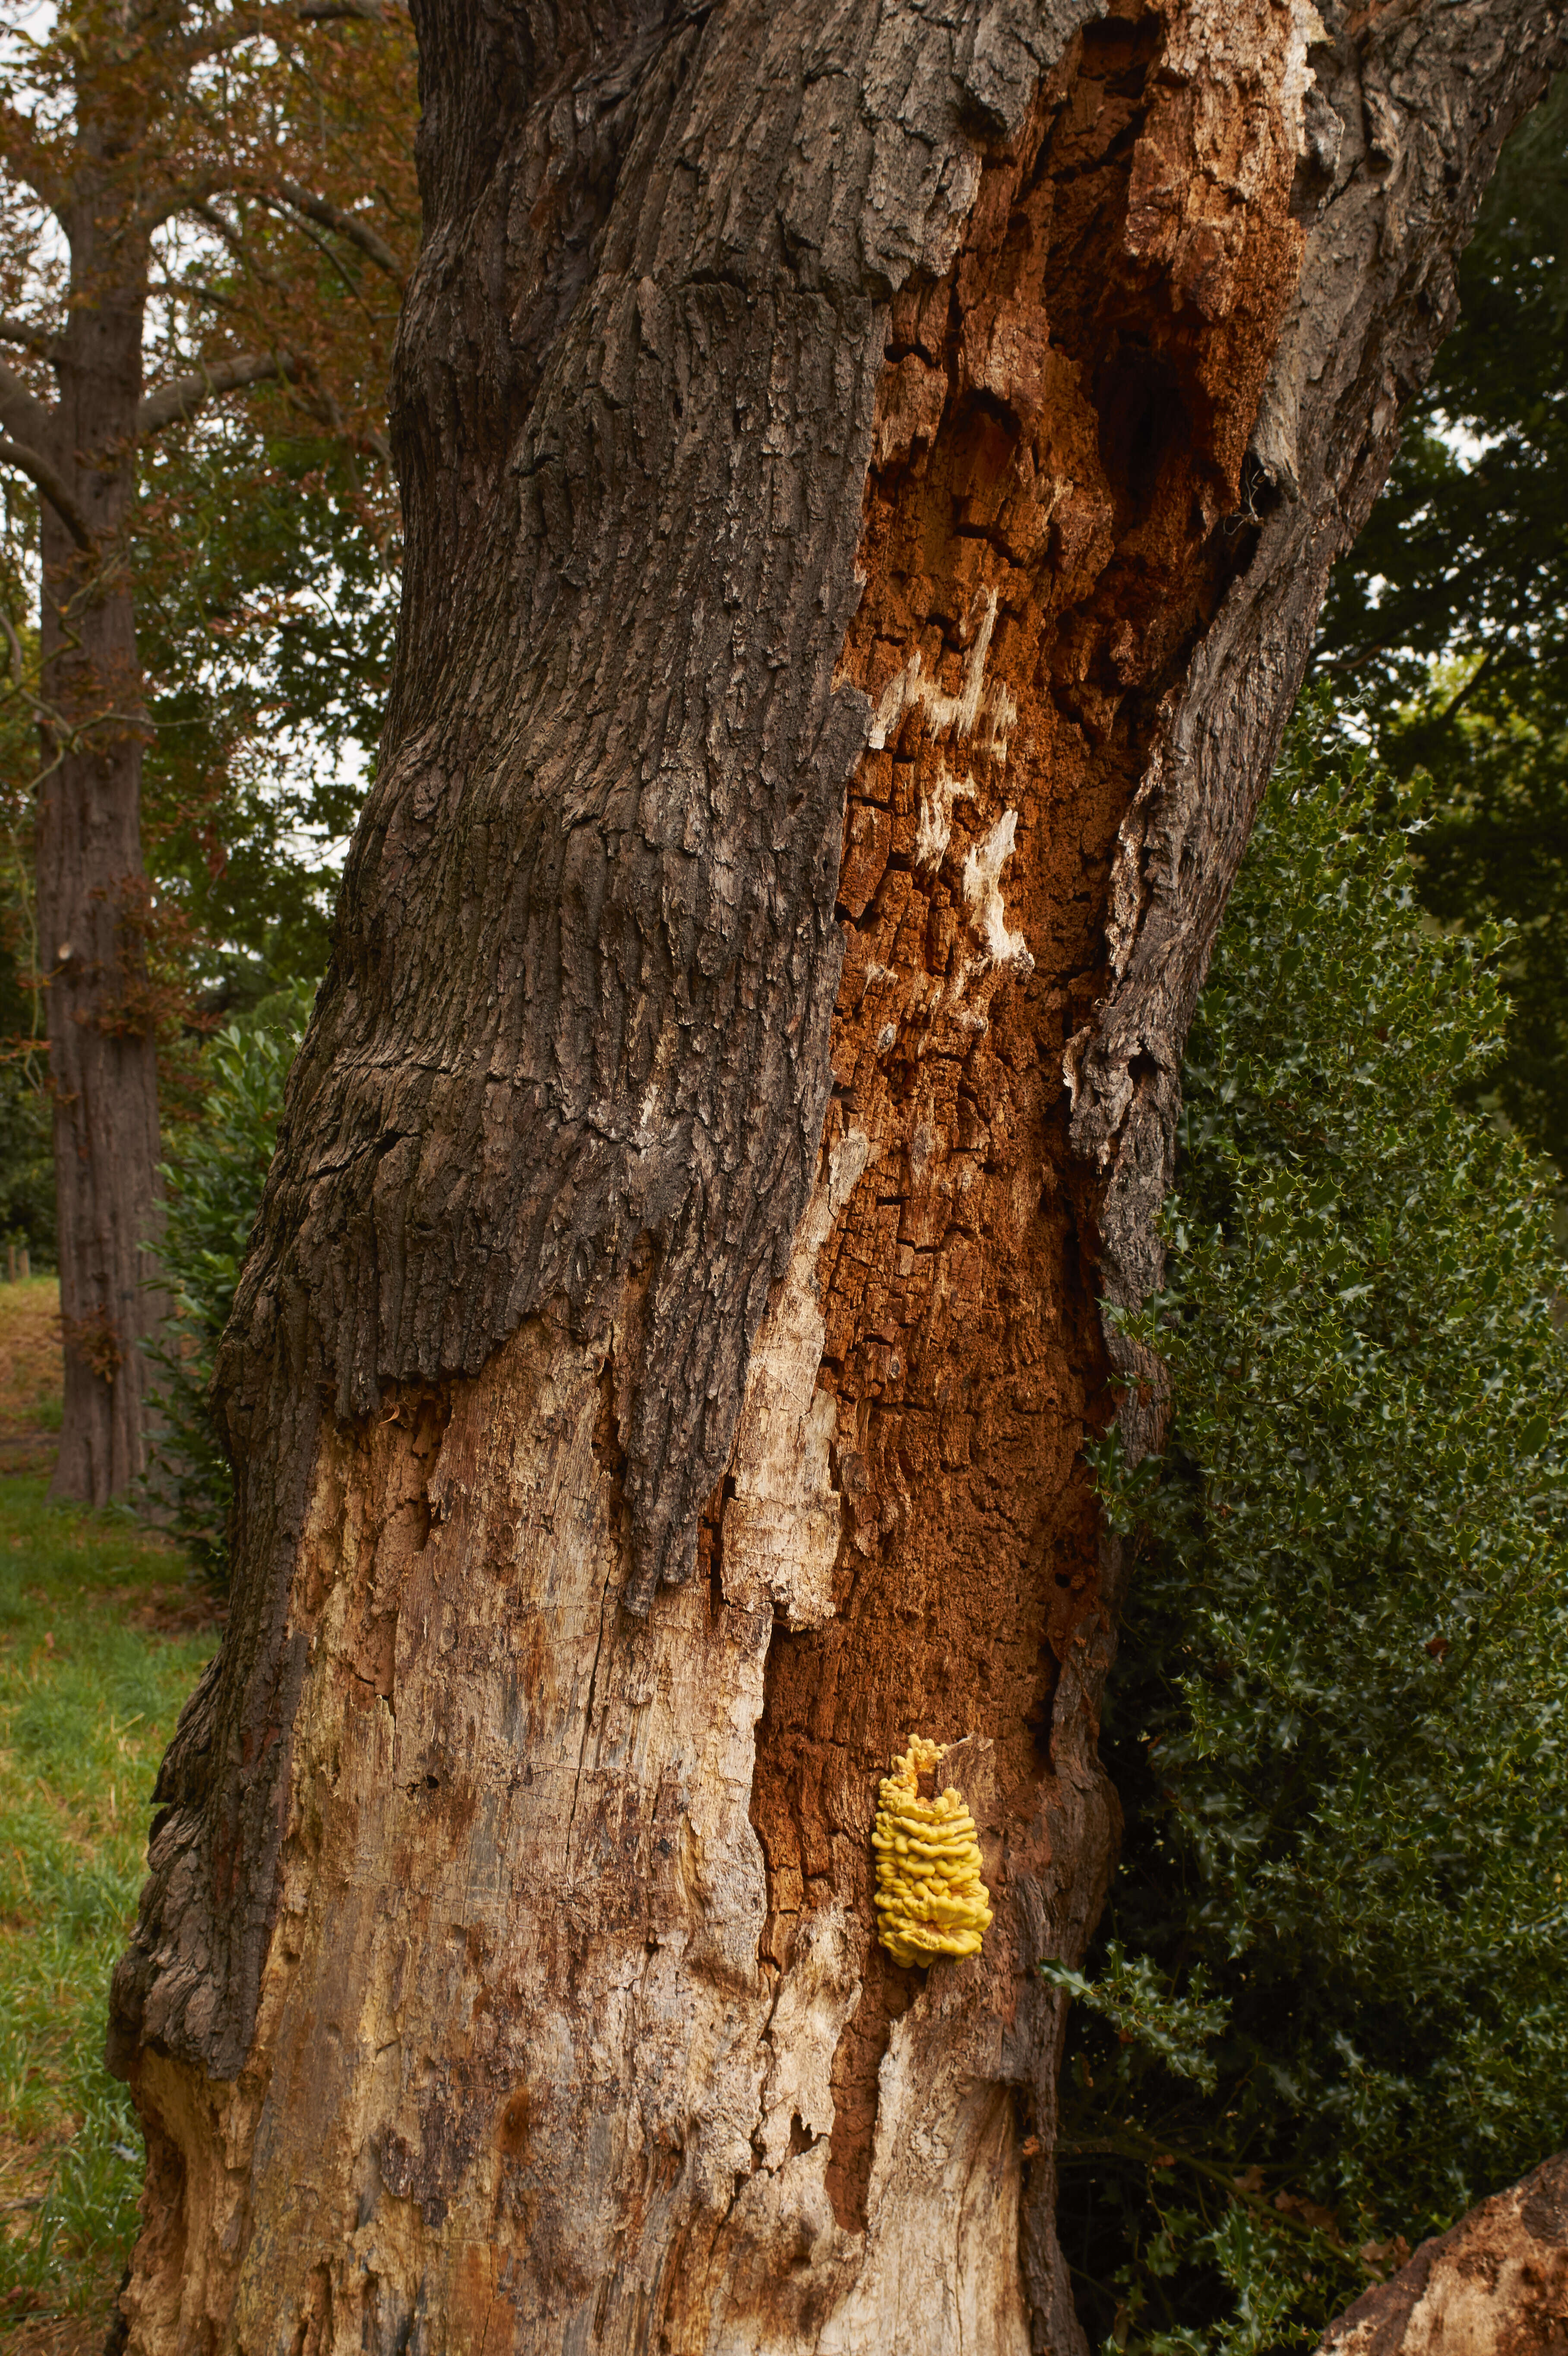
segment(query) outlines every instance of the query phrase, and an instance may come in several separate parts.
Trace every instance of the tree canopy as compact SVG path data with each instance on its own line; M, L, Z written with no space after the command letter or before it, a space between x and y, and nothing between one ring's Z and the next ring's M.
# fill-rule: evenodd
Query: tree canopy
M0 254L0 339L15 355L0 383L12 406L49 397L52 358L67 319L94 291L70 285L54 220L78 197L73 148L81 122L106 106L139 111L137 137L123 161L151 236L143 362L155 388L142 403L137 497L121 552L133 584L148 733L144 785L147 857L161 892L188 917L193 982L232 994L248 962L252 992L324 962L323 844L346 836L357 809L388 680L399 563L398 514L383 414L390 337L419 217L411 159L411 39L398 9L354 6L183 12L170 77L169 29L155 11L133 17L131 40L116 49L90 9L39 40L14 31L3 59L0 159L11 180ZM5 745L13 905L24 895L37 697L37 636L27 627L38 543L24 444L0 477L9 615L19 638L7 680L13 718Z
M37 727L38 757L12 776L13 839L32 836L32 889L18 861L20 985L44 1000L21 1054L36 1076L35 1033L46 1030L67 1385L57 1492L101 1501L134 1478L144 1459L142 1345L150 1316L146 1252L156 1232L159 1114L188 1065L176 1049L194 978L229 999L321 957L320 838L346 824L358 781L278 757L279 717L323 759L341 752L383 679L393 533L383 408L389 341L418 222L411 168L411 45L406 18L368 0L306 0L293 6L110 9L89 4L33 28L24 22L0 36L0 467L36 494L37 523L12 516L18 584L38 584L37 634L10 616L11 697ZM250 415L214 423L238 400Z
M1517 926L1508 957L1511 1006L1504 1055L1484 1081L1525 1135L1568 1170L1568 385L1563 361L1568 327L1568 79L1509 141L1459 272L1460 317L1404 423L1399 459L1367 528L1338 570L1324 617L1318 669L1401 782L1423 779L1426 817L1414 848L1422 904L1445 924L1506 916Z

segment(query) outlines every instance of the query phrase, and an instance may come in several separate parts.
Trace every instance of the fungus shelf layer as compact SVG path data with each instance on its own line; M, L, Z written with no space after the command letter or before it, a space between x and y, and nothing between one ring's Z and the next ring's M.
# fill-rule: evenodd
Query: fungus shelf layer
M973 1819L958 1790L950 1786L929 1801L919 1794L920 1774L933 1772L946 1748L912 1735L906 1753L892 1762L892 1772L881 1781L872 1844L877 1855L876 1904L880 1941L900 1965L926 1965L940 1955L962 1957L978 1954L992 1917Z

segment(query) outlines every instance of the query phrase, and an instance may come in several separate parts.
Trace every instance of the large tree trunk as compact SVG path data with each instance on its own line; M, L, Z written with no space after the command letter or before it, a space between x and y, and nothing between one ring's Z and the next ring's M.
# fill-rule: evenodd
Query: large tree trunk
M1452 260L1504 133L1544 84L1560 11L1544 0L1411 1L1350 18L1260 0L962 6L939 18L859 0L733 0L698 15L422 8L426 243L401 334L398 412L410 549L402 656L384 751L221 1370L238 1485L230 1633L168 1753L141 1923L117 1976L112 2047L148 2127L146 2218L127 2298L133 2349L947 2351L1082 2348L1051 2216L1059 2006L1033 1965L1083 1954L1113 1866L1118 1816L1094 1744L1124 1564L1097 1533L1079 1448L1115 1405L1135 1451L1157 1418L1157 1374L1103 1331L1099 1303L1139 1297L1156 1272L1185 1027L1335 554L1362 519L1392 454L1396 408L1452 313ZM948 1741L978 1823L997 1915L979 1960L901 1969L874 1941L869 1837L878 1776L912 1730Z
M141 1344L155 1320L148 1245L154 1239L159 1140L155 1013L144 951L150 906L141 844L140 798L144 717L124 524L133 488L146 260L146 236L123 218L101 218L102 190L91 185L65 219L71 242L73 308L54 359L59 389L48 452L93 543L81 548L48 499L41 500L43 688L53 715L43 729L44 768L37 815L37 931L47 986L65 1387L59 1451L51 1494L101 1504L126 1490L142 1466L145 1364Z

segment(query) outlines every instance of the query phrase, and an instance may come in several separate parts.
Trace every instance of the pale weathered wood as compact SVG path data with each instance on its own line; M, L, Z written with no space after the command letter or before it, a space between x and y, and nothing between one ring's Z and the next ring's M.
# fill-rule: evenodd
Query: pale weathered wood
M1405 2266L1367 2292L1328 2329L1317 2356L1560 2356L1568 2346L1568 2155L1561 2154L1542 2164L1518 2184L1479 2204L1446 2233L1421 2244Z
M112 2048L149 2128L147 2220L126 2302L137 2351L992 2351L1083 2348L1051 2214L1060 2010L1033 1965L1084 1953L1113 1865L1118 1816L1094 1747L1125 1564L1098 1537L1080 1447L1115 1408L1098 1300L1134 1297L1155 1271L1185 1022L1302 661L1324 575L1388 463L1395 402L1441 332L1450 264L1501 137L1556 60L1560 8L1407 0L1362 17L1261 0L905 8L886 0L736 0L699 16L424 8L426 239L402 333L396 415L409 512L408 611L381 769L350 863L333 969L301 1065L221 1376L238 1480L236 1608L224 1651L171 1746L136 1939L117 1973ZM869 1839L877 1776L912 1730L955 1744L997 1912L980 1960L905 1971L874 1943ZM1157 1369L1122 1409L1135 1448L1158 1419Z

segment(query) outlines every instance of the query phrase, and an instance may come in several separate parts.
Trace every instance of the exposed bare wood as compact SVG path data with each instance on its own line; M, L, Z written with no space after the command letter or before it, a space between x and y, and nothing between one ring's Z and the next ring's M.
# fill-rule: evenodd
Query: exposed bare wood
M1423 2244L1404 2267L1368 2290L1329 2329L1319 2345L1318 2356L1558 2356L1568 2341L1568 2154L1559 2154L1520 2182L1477 2206L1447 2233Z

